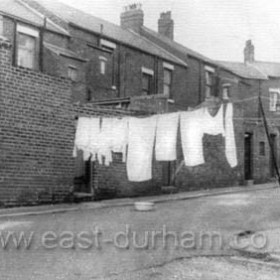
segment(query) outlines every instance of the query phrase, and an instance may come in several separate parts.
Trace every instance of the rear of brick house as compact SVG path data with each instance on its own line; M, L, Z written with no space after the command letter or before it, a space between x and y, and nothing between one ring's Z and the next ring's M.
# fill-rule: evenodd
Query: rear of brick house
M243 101L244 111L244 179L252 181L256 183L263 183L277 179L277 174L276 169L279 169L280 157L279 151L280 147L279 129L280 127L279 117L280 103L280 64L276 62L267 62L259 61L255 59L254 47L251 40L247 40L244 49L244 62L242 63L221 61L220 64L230 69L235 73L244 76L242 90L239 91L238 100ZM268 131L265 130L263 114L262 115L261 106L263 107L265 118L268 125Z
M183 78L186 74L186 63L164 50L136 35L95 17L89 17L90 23L98 26L98 31L94 28L88 29L87 22L78 26L64 18L60 18L44 7L34 1L2 1L1 6L1 102L2 121L1 134L1 155L2 159L1 182L2 202L8 204L44 202L63 199L76 183L78 187L87 192L92 188L99 189L113 189L114 195L123 196L155 192L157 187L162 184L162 170L160 164L154 166L154 178L151 182L139 183L128 183L125 166L118 155L114 155L114 162L110 168L86 163L72 157L76 119L80 116L114 117L128 115L142 115L167 111L167 97L171 97L171 88L168 84L169 96L163 94L164 83L163 74L165 69L172 71L179 84L173 86L172 91L181 95L185 87ZM145 100L136 98L149 94L148 106L145 106ZM99 108L100 103L107 107Z
M121 161L120 156L116 154L110 167L84 162L80 158L73 159L72 154L75 129L75 119L80 116L101 116L146 115L171 111L180 111L206 102L216 109L216 100L227 102L229 92L232 101L240 99L253 88L242 74L238 73L188 49L178 51L177 43L172 40L171 46L156 36L147 35L150 31L143 26L144 14L138 5L128 8L121 16L121 28L100 19L85 14L64 5L55 7L50 6L47 1L17 0L13 5L19 5L25 16L13 14L3 8L3 35L1 53L1 109L4 122L1 131L2 170L0 187L2 195L2 202L9 204L63 200L73 188L74 184L84 192L89 192L91 188L119 197L158 193L161 186L173 184L181 190L217 187L244 183L244 144L243 105L237 102L235 108L235 126L239 166L234 169L230 168L225 159L223 137L206 136L204 141L206 165L192 168L181 167L182 155L178 138L178 160L174 162L153 162L153 180L141 183L132 183L127 180L125 165ZM21 52L26 55L33 47L34 53L26 60L20 60ZM170 14L162 14L160 19L170 21ZM159 28L162 35L173 37L171 33ZM24 49L20 50L21 41Z

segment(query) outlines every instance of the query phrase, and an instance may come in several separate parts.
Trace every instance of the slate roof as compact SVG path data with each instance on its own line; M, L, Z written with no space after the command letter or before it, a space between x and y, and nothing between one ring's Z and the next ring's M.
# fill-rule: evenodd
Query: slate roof
M135 33L124 29L119 26L102 19L69 6L65 4L58 1L53 2L46 0L37 0L37 2L49 11L66 22L74 24L79 27L99 34L102 26L102 33L104 37L111 39L116 42L119 42L133 47L145 52L155 55L164 59L171 62L182 65L186 67L187 63L180 59L158 46L152 43L146 39Z
M20 1L16 0L0 0L0 14L10 16L14 18L14 17L18 19L36 26L41 27L44 25L44 17L37 12L32 9L25 4ZM47 22L46 28L49 30L62 34L70 36L69 35L69 33L65 30L48 19Z
M142 27L141 31L143 36L147 36L149 39L151 35L157 40L163 41L162 42L180 53L189 55L207 63L211 64L217 67L220 67L237 75L237 76L249 79L267 79L267 72L263 70L266 66L268 70L272 71L272 66L263 65L263 67L256 65L247 64L235 62L219 61L213 60L191 49L186 47L181 44L162 35L146 27ZM274 69L274 73L277 71ZM280 70L280 66L279 69Z
M280 63L274 62L268 62L257 61L253 62L253 65L263 73L268 76L271 77L280 77Z
M212 64L216 64L215 61L189 48L188 48L181 44L173 40L169 39L169 38L158 33L144 26L141 29L142 35L148 34L162 41L171 47L175 48L178 51L182 53L190 55L197 58L201 60Z
M216 61L216 63L220 65L226 67L224 68L228 69L237 75L248 79L259 79L264 80L268 79L268 75L258 67L255 63L251 64L247 63L247 64L240 62L217 61Z

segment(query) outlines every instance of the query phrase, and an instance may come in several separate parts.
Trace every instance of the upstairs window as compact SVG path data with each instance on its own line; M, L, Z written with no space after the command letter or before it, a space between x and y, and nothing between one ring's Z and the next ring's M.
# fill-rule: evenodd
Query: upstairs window
M4 26L3 17L4 16L0 15L0 35L3 36L4 34Z
M104 51L112 52L116 49L117 45L114 43L110 41L103 39L100 40L100 44L102 48L102 49L106 50Z
M279 96L280 92L280 89L269 89L270 102L269 103L269 110L272 112L276 112L276 111L280 112L280 100Z
M142 94L145 95L151 95L152 93L152 86L154 71L150 69L143 67L142 68Z
M229 100L230 96L230 86L232 85L228 84L223 84L222 92L222 96L223 100Z
M16 50L17 60L17 65L23 67L32 69L36 69L38 64L36 52L36 48L38 41L39 35L39 31L35 29L21 25L17 25L17 46Z
M208 66L205 66L205 98L211 98L209 97L216 95L214 94L215 76L215 69Z
M142 73L142 94L145 95L149 95L153 94L151 93L152 91L151 92L152 86L151 86L152 84L152 80L153 76L145 73Z
M163 70L164 77L163 78L163 91L164 95L166 95L170 98L172 98L172 90L171 92L172 86L172 76L174 68L174 66L170 64L166 63L164 63L163 66L164 67Z
M77 81L78 77L78 71L76 67L69 65L68 68L68 77L73 81Z
M107 58L101 56L99 57L100 69L100 74L105 75L106 73L107 62Z

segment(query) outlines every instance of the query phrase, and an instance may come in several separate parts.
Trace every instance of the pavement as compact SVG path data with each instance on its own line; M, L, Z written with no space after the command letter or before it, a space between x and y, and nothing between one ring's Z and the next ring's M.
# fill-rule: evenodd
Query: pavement
M280 189L274 184L259 185L203 191L130 199L117 199L98 202L91 202L76 204L63 204L51 206L28 207L9 209L3 209L0 225L0 263L1 279L32 279L41 280L56 279L79 280L105 279L112 280L148 279L229 280L242 279L269 280L280 279L280 269L261 259L266 254L258 254L259 258L240 253L230 246L233 238L242 232L241 241L253 234L266 230L280 229ZM155 211L141 212L134 210L133 203L139 200L148 200L156 202Z
M258 184L250 186L237 186L231 187L202 190L197 191L181 192L173 194L164 194L156 196L151 196L128 198L119 198L107 200L86 202L74 203L68 204L64 203L60 204L51 204L35 206L21 207L6 208L0 209L0 218L25 216L38 215L49 214L62 213L74 211L99 209L116 207L133 206L136 201L148 201L156 203L160 203L193 199L204 197L235 193L253 192L271 189L275 189L279 187L278 183L274 182L270 182L272 183Z

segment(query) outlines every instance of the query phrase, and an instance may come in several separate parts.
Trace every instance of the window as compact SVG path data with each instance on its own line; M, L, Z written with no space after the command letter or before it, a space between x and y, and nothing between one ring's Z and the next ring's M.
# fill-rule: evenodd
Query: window
M106 73L107 59L104 57L100 56L99 58L100 64L100 74L105 75Z
M68 66L68 77L73 81L77 81L78 75L78 71L76 67L72 66Z
M142 73L142 94L145 95L151 95L151 89L152 79L152 75L146 74L147 73Z
M207 66L205 66L205 98L208 98L214 95L214 89L215 73L215 69L211 67Z
M230 84L223 84L222 93L223 100L228 100L230 97Z
M142 68L142 94L145 95L151 95L152 93L152 84L154 72L153 70L143 67Z
M101 39L100 42L100 44L104 50L106 50L110 52L113 52L116 48L117 47L116 44L110 41L103 39Z
M260 156L265 156L265 142L261 141L260 143L259 141L259 152Z
M164 78L163 85L164 83L163 87L164 85L163 92L164 94L171 98L171 93L172 77L172 71L166 68L164 68Z
M276 111L280 112L280 98L279 100L280 89L269 89L270 99L269 106L269 110L272 111L276 112Z
M35 68L35 50L36 42L35 38L25 34L20 33L18 36L18 46L17 61L17 65L20 66L33 69Z
M17 65L20 66L32 69L35 69L37 65L36 56L36 47L39 35L39 34L38 30L21 25L17 25L17 49L16 47L17 55Z
M1 14L0 16L0 35L3 36L4 34L4 27L3 24L4 26L3 17Z

